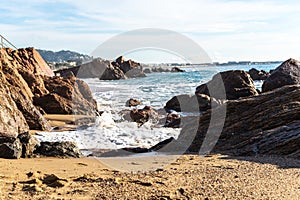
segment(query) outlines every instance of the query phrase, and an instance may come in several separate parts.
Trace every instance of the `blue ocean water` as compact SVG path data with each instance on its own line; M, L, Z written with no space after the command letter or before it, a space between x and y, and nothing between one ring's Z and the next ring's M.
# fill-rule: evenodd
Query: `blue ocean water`
M252 67L261 70L269 71L276 68L279 64L269 64L267 65L234 65L226 66L204 67L197 67L199 66L183 68L187 72L177 73L153 73L147 74L147 77L143 78L128 79L124 80L102 81L95 79L88 79L86 80L91 87L97 100L101 108L101 102L112 101L116 107L122 107L129 98L135 98L142 101L145 105L150 105L156 108L160 108L164 106L166 102L174 96L181 94L193 94L196 87L210 80L216 73L229 70L242 70L249 71ZM262 82L260 81L255 82L258 89L260 89Z
M156 126L150 121L146 123L139 128L135 122L124 121L122 111L131 109L125 106L127 99L134 98L139 100L144 104L142 106L149 105L157 109L163 108L168 100L177 95L184 94L194 94L196 87L210 80L218 72L230 70L243 70L247 71L253 68L268 71L275 68L280 64L272 64L268 65L238 65L211 67L196 67L183 68L187 72L177 73L150 73L144 78L140 78L121 80L105 81L97 79L84 79L89 85L93 93L94 98L97 100L99 110L104 112L99 118L97 124L84 130L70 132L52 133L42 133L38 136L41 141L75 141L81 149L114 149L126 147L149 147L157 143L170 137L177 138L180 132L180 129L165 128ZM263 81L257 81L255 84L257 88L261 87Z

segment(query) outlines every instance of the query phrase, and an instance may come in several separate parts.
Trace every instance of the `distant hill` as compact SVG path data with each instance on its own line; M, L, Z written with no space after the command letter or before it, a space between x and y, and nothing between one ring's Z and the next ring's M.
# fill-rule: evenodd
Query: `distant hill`
M57 52L46 50L37 49L37 50L46 62L51 63L55 62L56 63L72 62L76 62L78 64L92 60L92 57L86 55L71 51L67 50L62 50Z

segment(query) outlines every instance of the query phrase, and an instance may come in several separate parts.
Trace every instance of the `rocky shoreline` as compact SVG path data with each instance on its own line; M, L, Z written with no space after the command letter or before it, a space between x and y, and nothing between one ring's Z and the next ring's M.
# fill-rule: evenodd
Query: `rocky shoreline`
M30 157L34 156L34 149L39 145L37 140L30 134L30 130L51 131L53 127L49 123L43 115L46 114L61 114L84 115L88 116L90 120L84 123L93 122L98 114L97 103L93 98L90 90L87 84L81 80L73 76L63 78L63 77L54 76L53 72L34 48L30 48L15 50L3 47L0 51L0 94L2 98L0 105L1 109L0 116L0 157L10 158Z
M151 118L166 127L183 128L177 140L171 138L148 149L140 148L126 148L125 151L137 153L156 151L161 152L167 152L206 153L210 152L241 156L248 155L276 155L293 157L298 159L300 155L299 148L300 98L300 63L292 58L283 63L271 73L251 69L249 73L241 70L234 70L222 72L214 76L211 81L197 87L194 95L182 95L174 97L166 103L165 111L155 110L148 105L141 109L136 108L141 102L131 99L125 104L134 108L125 112L127 120L136 122L141 126ZM71 124L76 125L86 125L93 122L99 114L96 102L93 98L90 88L86 83L75 76L77 75L83 78L94 76L101 79L118 79L144 76L143 70L140 64L130 60L126 61L123 57L119 57L116 61L108 63L97 58L90 63L66 70L61 70L54 73L47 65L34 48L26 48L17 50L1 49L0 90L3 100L0 104L2 108L0 115L0 157L7 158L13 158L43 156L67 156L80 157L79 151L75 144L66 142L56 143L39 143L32 134L32 130L49 131L56 129L44 116L51 114L72 115L76 118ZM262 91L256 90L253 80L264 79ZM195 117L182 117L175 112L189 112L196 113ZM220 135L211 136L207 134L208 130L216 130L222 126ZM216 114L215 121L211 124L211 117ZM218 122L224 120L224 126ZM177 72L183 72L178 69L173 70ZM225 116L220 115L225 110ZM223 94L220 88L224 89ZM214 93L210 91L219 91Z
M269 75L263 76L264 82L262 91L257 91L252 78L247 72L239 70L226 71L214 76L212 80L196 88L195 95L181 95L174 97L167 102L165 108L168 117L164 119L166 127L182 128L178 139L171 138L156 145L160 148L132 148L130 149L126 148L119 151L106 152L103 156L123 155L128 154L123 151L138 153L150 152L155 151L169 153L200 153L204 154L211 153L219 153L234 156L246 156L269 155L286 156L299 159L300 157L300 63L292 58L283 63ZM133 109L130 114L133 121L142 124L150 118L154 116L150 106L143 109ZM177 114L172 114L172 111L202 113L193 117L181 117ZM221 93L216 93L212 97L210 91L217 90L224 87L225 95ZM220 129L220 134L215 131ZM213 116L215 121L211 122Z

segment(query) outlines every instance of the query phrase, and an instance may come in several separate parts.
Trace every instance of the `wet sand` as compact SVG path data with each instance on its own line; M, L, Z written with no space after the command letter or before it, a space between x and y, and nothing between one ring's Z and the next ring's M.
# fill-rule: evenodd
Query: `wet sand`
M197 155L186 155L169 160L171 156L156 156L145 159L122 159L121 161L117 158L111 159L109 167L108 162L91 158L68 159L46 158L21 159L17 160L0 159L0 199L300 199L300 161L296 160L276 157L246 157L232 158L221 155L215 155L208 157L201 157ZM119 164L119 169L111 168L113 162ZM149 165L153 167L152 171L136 172L144 169L149 169ZM164 166L157 166L163 162Z

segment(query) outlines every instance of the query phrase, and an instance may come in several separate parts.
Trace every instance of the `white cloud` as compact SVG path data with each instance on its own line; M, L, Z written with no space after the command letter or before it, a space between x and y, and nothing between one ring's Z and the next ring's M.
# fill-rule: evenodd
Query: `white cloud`
M300 1L263 1L255 0L247 1L213 0L209 1L205 0L154 0L150 1L132 0L114 0L110 1L98 0L79 0L75 1L67 0L55 0L58 7L62 4L70 6L67 14L73 14L67 18L61 13L57 13L53 10L42 11L37 9L47 4L55 1L46 1L30 0L25 3L17 0L4 2L1 8L8 11L0 14L4 19L0 25L1 31L17 45L22 46L26 45L57 50L64 48L89 53L99 44L113 35L134 29L145 28L160 28L173 30L189 36L205 48L214 60L224 60L228 59L249 60L281 59L288 57L297 57L300 29L298 25L300 21ZM16 4L21 6L12 6Z

